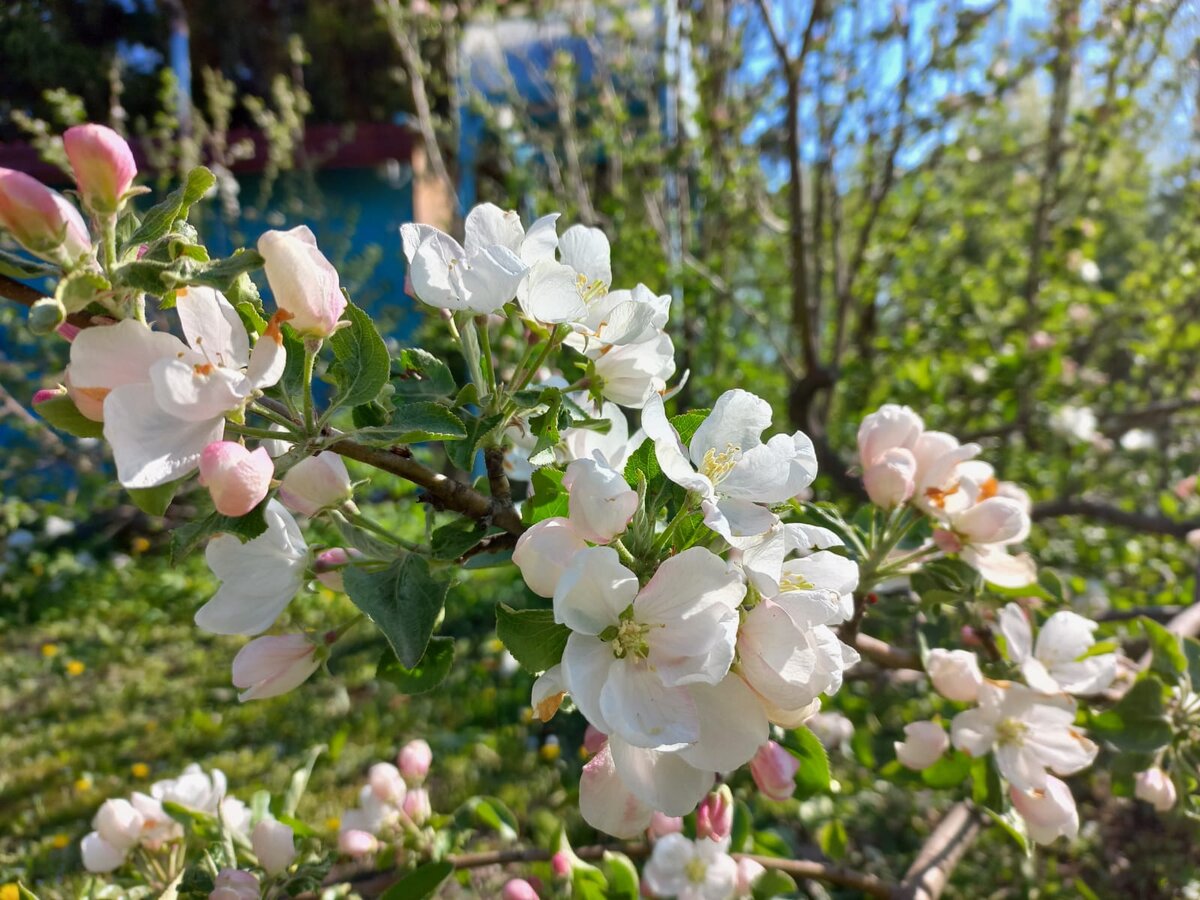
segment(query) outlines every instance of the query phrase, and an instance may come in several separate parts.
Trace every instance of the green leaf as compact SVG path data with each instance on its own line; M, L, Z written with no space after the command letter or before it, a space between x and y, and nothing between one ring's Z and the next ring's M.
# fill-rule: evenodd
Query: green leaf
M411 669L419 663L429 643L436 620L442 609L448 587L448 583L432 578L426 560L415 554L408 554L383 569L368 569L356 566L348 567L343 574L346 591L353 603L376 623L390 644L401 664Z
M452 398L459 389L447 365L432 354L420 348L405 348L395 358L392 371L392 382L396 389L396 397L411 400L439 400Z
M328 339L336 359L336 365L332 367L331 373L338 387L336 404L352 406L372 402L387 382L390 374L390 361L386 345L369 316L353 304L348 303L342 319L350 323L349 327L342 327Z
M426 863L389 888L380 896L380 900L426 900L434 895L442 885L450 878L454 871L453 865L445 861Z
M503 841L514 841L519 836L519 823L511 809L498 798L485 796L471 798L464 805L464 810L472 814L477 822L497 832Z
M522 518L525 525L532 525L547 518L567 516L569 511L569 495L562 485L563 472L550 468L543 468L533 471L530 483L532 495L528 497L523 505Z
M181 479L151 488L133 489L128 490L129 496L138 508L149 515L160 517L164 515L170 505L178 490L185 482Z
M1121 752L1154 752L1170 743L1173 736L1173 730L1166 716L1163 698L1164 684L1156 678L1144 675L1126 694L1118 704L1110 709L1091 718L1091 729L1095 735L1105 740Z
M1183 648L1187 661L1189 678L1193 692L1200 692L1200 641L1186 636L1183 640Z
M283 801L281 811L284 816L293 817L307 788L314 767L318 758L325 749L325 745L319 745L309 749L304 763L294 771L290 780L288 789Z
M1188 660L1182 647L1179 638L1153 619L1143 616L1139 621L1149 640L1152 652L1151 670L1159 674L1168 684L1175 685L1184 674L1188 672Z
M941 758L931 766L921 771L920 776L923 782L928 786L935 789L944 789L964 785L971 772L971 758L965 754L957 751Z
M825 855L834 860L840 860L845 856L848 849L848 835L844 826L840 820L831 820L818 829L817 836L818 844Z
M490 532L497 533L497 529L490 529L473 520L465 518L459 518L434 530L431 537L431 550L433 559L449 561L458 559L481 542Z
M73 401L67 394L63 393L34 406L34 411L53 427L79 438L98 438L103 436L103 423L94 421L84 416L78 409Z
M160 280L168 290L189 285L204 286L224 291L230 288L241 276L261 268L264 264L264 258L254 250L243 249L224 259L209 261L199 261L187 256L181 257L161 272Z
M1029 840L1024 820L1012 809L1002 814L990 808L985 807L983 811L1024 851L1027 856L1031 856L1033 852L1033 842Z
M503 416L498 414L481 418L469 417L464 418L467 434L465 438L445 446L445 452L452 463L460 469L469 472L473 469L478 447L504 420Z
M795 776L796 788L794 795L802 799L829 792L831 778L828 757L824 747L811 729L802 726L791 731L787 742L787 749L800 760L800 766Z
M199 201L216 183L216 177L210 170L201 166L192 169L187 175L183 184L169 195L164 200L147 211L140 225L134 232L128 242L128 246L145 244L156 240L168 233L176 220L181 218L186 219L192 205Z
M427 692L439 686L449 674L454 660L454 639L449 637L432 637L421 659L414 668L405 667L389 649L385 651L376 670L376 677L388 681L405 694L415 695Z
M28 259L15 253L0 248L0 274L19 279L30 279L48 276L56 273L58 269L51 265Z
M729 849L731 853L743 852L746 848L751 835L753 824L753 816L747 804L738 798L735 802L730 838L730 844Z
M431 441L452 441L466 438L467 432L462 420L444 406L430 401L402 402L396 409L389 424L363 428L354 433L354 440L373 446L390 446Z
M797 891L797 885L792 877L778 869L768 869L755 881L752 887L752 900L768 900L772 898L793 894Z
M622 853L605 850L602 859L602 868L608 883L607 897L611 900L638 900L639 894L639 879L637 870L630 858Z
M264 499L256 508L242 517L229 517L214 511L177 528L172 532L171 559L173 564L189 554L200 545L216 534L225 533L233 535L244 543L263 534L267 528L264 513L268 501Z
M506 604L501 603L496 606L496 631L498 637L509 651L526 670L532 673L543 672L560 662L570 631L566 626L555 622L553 610L546 609L515 610Z
M1065 603L1065 591L1061 580L1056 572L1051 569L1044 568L1040 568L1038 572L1037 584L1053 599L1059 604Z
M972 798L978 805L997 810L1004 809L1004 789L999 776L999 772L992 756L988 755L974 759L968 758L970 776L972 780ZM966 755L956 752L956 755Z

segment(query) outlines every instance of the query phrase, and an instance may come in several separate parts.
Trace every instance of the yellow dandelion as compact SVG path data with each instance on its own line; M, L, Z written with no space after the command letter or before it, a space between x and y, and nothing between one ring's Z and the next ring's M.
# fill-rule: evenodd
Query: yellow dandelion
M150 773L150 769L148 765L142 762L139 762L132 764L130 770L133 776L140 779L146 778Z
M20 892L17 884L13 883L8 883L0 886L0 900L20 900Z
M87 776L83 776L74 781L74 789L78 792L86 792L92 789L93 783L91 779Z
M54 848L60 850L66 848L70 843L70 839L68 835L63 833L58 833L53 836L51 843Z
M67 662L66 667L66 671L68 675L74 677L83 674L86 669L85 663L74 659Z
M324 824L327 830L332 831L337 831L340 827L341 821L339 817L335 816L331 816L326 819Z
M44 658L53 658L61 651L57 644L53 643L46 643L41 646L41 652ZM0 900L4 900L1 897Z
M145 553L151 549L151 543L145 536L135 536L131 542L131 549L134 555L140 555Z
M542 759L547 762L552 762L558 759L561 754L561 746L556 742L546 742L540 749L539 753Z

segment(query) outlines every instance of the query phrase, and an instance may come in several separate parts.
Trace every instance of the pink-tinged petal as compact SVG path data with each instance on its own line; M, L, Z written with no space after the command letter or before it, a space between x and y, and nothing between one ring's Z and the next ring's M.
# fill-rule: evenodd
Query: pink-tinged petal
M255 344L250 356L247 375L252 387L257 390L273 386L281 379L286 367L287 358L282 337L276 320L272 319L271 323Z
M313 516L326 509L336 508L352 498L352 485L348 471L341 456L333 451L323 451L298 463L286 472L280 485L279 500L290 510L300 515Z
M93 327L83 330L71 344L69 374L74 387L81 390L100 389L107 391L129 384L148 383L150 369L158 360L175 357L187 351L185 345L177 338L167 333L151 331L147 326L133 319L127 319L112 325Z
M1025 821L1030 838L1037 844L1050 844L1060 836L1072 840L1078 835L1079 823L1077 807L1067 785L1057 778L1047 776L1044 789L1026 792L1011 786L1010 797L1014 807Z
M800 761L785 748L773 741L768 741L759 748L750 764L751 774L756 785L763 794L769 798L781 802L790 798L795 793L795 777L800 765Z
M280 310L290 315L289 322L301 336L325 338L333 333L348 303L342 292L337 271L318 248L314 235L305 225L287 231L268 231L260 237L257 246L265 261L264 269L276 304Z
M630 839L639 836L651 822L652 808L637 798L625 785L617 773L610 749L606 746L584 766L580 781L579 802L581 815L593 828L621 839Z
M638 493L630 488L623 476L608 466L593 459L577 459L569 464L564 474L562 483L569 493L569 518L573 528L584 540L604 545L624 532L638 507Z
M127 488L144 488L158 486L185 476L197 468L202 450L211 443L222 439L225 421L221 418L198 422L187 422L162 411L156 401L154 388L149 384L129 384L111 391L104 401L104 435L112 448L120 483Z
M895 742L894 747L898 761L907 768L915 770L922 770L931 766L939 760L949 746L949 738L941 725L931 721L920 721L906 725L904 731L906 739L902 742Z
M651 808L670 816L682 816L691 813L711 788L714 781L714 773L695 768L682 759L678 753L663 752L634 746L616 736L610 736L609 747L617 774L633 795Z
M520 570L529 588L540 596L551 599L564 572L577 553L587 548L587 544L572 527L568 519L563 517L554 517L537 523L525 532L518 540L512 556L513 562Z
M316 647L304 634L257 637L243 647L234 658L232 666L232 683L244 691L239 695L239 702L270 698L290 692L308 679L321 665L316 656Z
M887 403L877 411L865 417L859 428L857 436L860 464L865 469L873 464L890 449L899 448L911 451L924 429L924 422L910 407Z
M1014 555L1007 553L1004 547L999 545L986 545L982 547L965 547L961 553L962 559L978 571L987 582L998 587L1012 589L1026 587L1035 583L1037 579L1037 567L1031 556L1025 553Z
M264 448L250 452L240 443L221 441L210 444L203 450L199 463L201 484L209 488L216 509L223 515L236 517L247 514L266 496L274 470L273 462Z

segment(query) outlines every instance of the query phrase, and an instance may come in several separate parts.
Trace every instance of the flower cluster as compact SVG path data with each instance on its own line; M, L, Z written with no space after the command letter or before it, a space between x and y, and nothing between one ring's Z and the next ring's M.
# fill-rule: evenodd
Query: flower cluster
M338 848L341 853L354 857L362 857L376 852L390 839L395 838L405 827L422 826L432 814L428 791L423 785L432 763L433 753L427 742L418 739L409 742L400 750L395 763L379 762L370 766L367 781L360 789L358 806L343 813L339 823Z
M1028 554L1011 555L1006 548L1025 540L1030 530L1030 498L1022 488L1011 482L998 481L991 465L975 458L981 448L975 443L962 444L953 436L944 432L926 431L922 418L910 408L889 403L863 419L856 437L864 486L873 504L885 510L896 510L907 506L934 519L933 545L946 554L957 554L991 583L1006 588L1022 588L1036 581L1036 567Z
M770 722L794 728L819 708L819 695L834 693L858 656L831 628L851 617L858 574L855 563L830 549L842 543L831 531L781 521L772 507L807 488L817 470L811 444L801 433L760 439L771 419L769 406L753 395L736 389L721 396L685 446L655 396L646 406L642 420L664 475L685 489L703 524L729 550L726 559L707 546L691 546L650 565L631 556L619 539L639 510L639 495L600 453L569 463L562 481L569 495L568 516L541 520L522 536L512 557L532 591L553 601L555 620L570 630L561 661L535 683L533 703L541 718L552 716L565 693L607 741L583 771L580 803L587 821L609 833L626 837L646 829L655 810L672 816L691 812L711 787L715 775L747 764L767 742Z

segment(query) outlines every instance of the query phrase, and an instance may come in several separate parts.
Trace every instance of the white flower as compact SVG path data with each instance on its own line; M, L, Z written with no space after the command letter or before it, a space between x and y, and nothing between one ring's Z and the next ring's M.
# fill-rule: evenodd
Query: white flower
M864 486L872 503L883 509L891 509L908 501L915 491L917 466L916 460L911 451L904 448L893 448L886 451L874 462L865 468L863 474Z
M771 423L772 414L769 403L741 389L722 394L685 449L666 417L662 399L657 395L650 397L643 412L643 428L654 442L656 456L664 473L672 481L700 497L706 525L728 540L762 535L779 520L764 504L780 503L796 495L816 477L817 464L812 442L801 432L775 435L764 444L760 435Z
M403 249L410 266L410 277L415 295L427 305L452 310L468 310L484 314L496 312L514 297L531 264L540 258L552 258L555 216L545 217L534 224L527 235L516 213L503 211L490 203L473 208L465 221L463 246L448 235L428 225L408 224L401 227Z
M1001 775L1017 789L1027 791L1045 789L1049 771L1059 775L1069 775L1088 767L1099 749L1073 726L1076 707L1071 699L1061 695L1047 696L1015 683L985 681L979 689L979 707L959 713L952 722L952 741L955 747L976 758L992 751Z
M84 867L91 873L106 873L114 870L123 864L127 855L127 851L109 844L98 832L94 831L89 833L82 839L80 847Z
M663 562L649 582L640 591L636 575L620 563L616 551L606 546L579 550L559 581L554 596L555 621L572 629L562 659L564 681L584 716L599 730L645 748L677 749L700 740L700 716L688 685L719 683L733 661L739 606L746 587L726 563L706 549L692 548Z
M1154 433L1145 429L1136 428L1125 432L1120 439L1120 447L1129 452L1152 450L1157 446L1157 439Z
M667 381L675 374L674 347L670 336L661 331L648 341L609 347L594 359L595 374L603 397L622 406L641 409L653 397L666 389Z
M1059 779L1052 776L1046 776L1045 787L1026 792L1010 786L1010 797L1014 807L1025 821L1029 836L1037 844L1049 844L1061 836L1072 840L1077 836L1079 828L1078 813L1075 802L1067 785Z
M983 679L975 654L965 650L948 650L936 648L930 651L925 662L925 667L935 690L948 699L959 702L976 702Z
M196 613L195 622L202 630L218 634L256 634L268 628L303 586L308 559L308 549L296 522L278 501L270 500L264 513L267 528L264 533L244 543L234 536L223 534L212 539L206 550L206 562L222 584L216 594Z
M612 280L609 241L599 229L576 224L567 229L558 241L559 261L554 260L553 251L532 261L528 277L518 290L518 299L525 316L546 323L568 323L581 322L588 318L589 304L605 297ZM554 220L549 225L553 234Z
M407 791L407 785L399 770L395 765L385 762L381 762L372 765L368 772L368 782L375 797L382 802L399 808L403 804Z
M161 780L151 786L151 796L159 802L171 802L195 811L215 816L226 793L226 777L220 769L214 769L209 773L205 773L197 763L191 763L177 778Z
M569 492L569 521L575 532L585 540L599 544L605 544L624 532L638 507L638 493L631 488L622 475L601 461L593 459L577 459L567 466L562 481L563 487Z
M317 647L304 633L258 637L240 649L232 662L232 683L243 691L239 696L239 702L278 696L289 692L307 680L321 664L316 655Z
M252 873L236 869L224 868L218 874L214 882L214 889L209 895L208 900L259 900L261 893L261 886L257 877Z
M930 767L940 759L949 745L949 738L941 725L931 721L921 721L907 724L904 730L906 738L903 742L894 742L894 747L898 761L909 769L920 770Z
M103 803L92 821L93 828L107 843L118 850L127 851L139 842L145 817L128 801L123 799L109 799Z
M575 394L570 396L589 416L608 420L611 428L605 433L583 427L574 427L566 429L561 433L567 459L592 459L598 451L610 467L622 472L629 457L645 439L645 434L639 430L630 438L626 416L615 402L605 401L597 410L585 394Z
M340 817L339 832L360 831L377 836L386 828L398 820L399 816L398 808L380 799L369 783L360 788L358 807L347 811Z
M1080 443L1092 443L1102 436L1097 429L1098 424L1096 414L1088 407L1063 406L1052 413L1049 424L1051 429L1062 436Z
M675 897L679 900L730 900L735 896L738 883L738 865L727 852L728 841L715 841L707 839L692 841L680 834L668 834L655 843L652 853L643 870L644 883L655 896Z
M277 306L288 314L289 324L303 337L326 338L334 332L347 304L336 269L318 249L315 237L309 227L301 225L288 231L271 230L264 233L257 242L257 249L264 259L264 270Z
M586 548L587 544L565 517L553 517L536 523L521 535L516 544L512 557L513 563L519 568L526 583L533 592L545 598L553 597L562 574L578 552Z
M1117 657L1114 652L1084 657L1095 642L1092 632L1099 626L1093 621L1070 611L1059 611L1050 616L1042 627L1034 646L1029 622L1019 604L1009 603L999 612L999 628L1006 641L1008 657L1019 666L1030 688L1047 693L1065 692L1080 695L1097 694L1107 689L1117 675Z
M1175 805L1177 797L1175 785L1170 776L1159 767L1155 766L1150 769L1137 773L1135 781L1135 797L1149 803L1159 812L1165 812Z
M656 295L643 284L639 284L632 290L616 290L595 298L586 304L586 314L574 323L575 330L564 343L582 352L602 352L604 346L641 343L654 339L665 328L669 315L671 300L670 295Z
M141 792L134 792L130 798L133 805L143 817L141 842L152 848L164 842L182 838L184 833L181 825L165 812L161 800Z
M92 402L102 401L105 437L112 447L121 484L129 488L154 487L182 477L198 467L201 452L208 444L223 439L225 414L241 407L256 390L275 384L281 376L286 358L278 328L269 328L251 351L245 327L225 297L211 288L193 288L178 291L177 307L187 344L172 335L155 331L131 318L109 326L84 329L72 343L69 373L74 391Z
M911 449L917 464L916 481L912 502L934 517L942 516L949 502L951 510L962 501L957 497L961 475L960 464L974 457L980 450L979 445L972 443L961 445L957 438L943 432L928 431L919 435Z
M276 875L287 869L296 855L292 828L272 818L264 818L258 822L253 831L251 838L252 847L260 865L269 875Z

